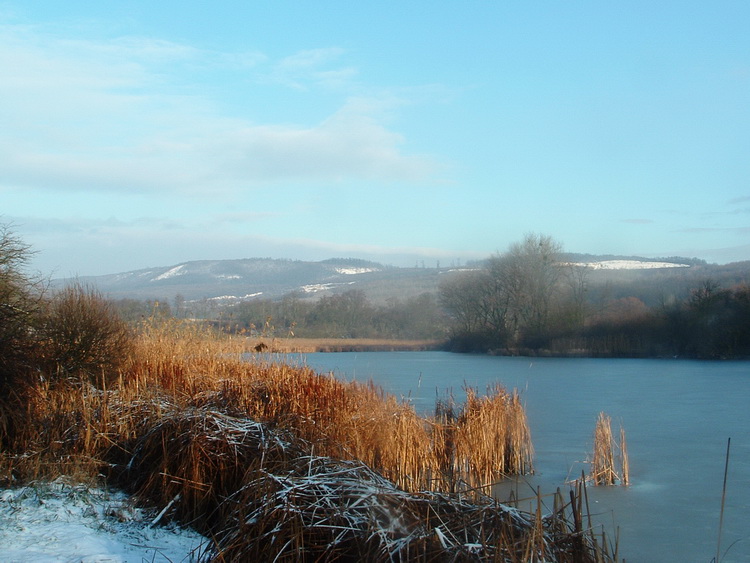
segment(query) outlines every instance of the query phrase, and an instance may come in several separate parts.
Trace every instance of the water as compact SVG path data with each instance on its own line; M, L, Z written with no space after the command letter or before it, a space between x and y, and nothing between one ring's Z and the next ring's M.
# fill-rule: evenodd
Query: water
M420 413L431 413L437 396L445 398L450 391L458 401L463 399L465 385L482 391L495 382L520 391L526 407L535 450L535 476L519 481L519 492L530 494L537 485L550 494L581 473L593 447L593 433L598 413L603 410L612 417L614 433L621 423L627 433L631 487L589 487L590 508L609 533L620 527L620 556L631 562L710 562L716 554L727 438L732 439L721 549L721 562L750 562L750 362L705 362L674 360L515 358L449 354L444 352L309 353L297 359L322 373L332 372L344 380L374 381L390 393L409 399Z

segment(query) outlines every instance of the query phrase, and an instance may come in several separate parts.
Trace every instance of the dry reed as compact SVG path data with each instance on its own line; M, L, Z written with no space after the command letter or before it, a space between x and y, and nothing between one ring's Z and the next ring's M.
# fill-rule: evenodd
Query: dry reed
M282 469L248 472L244 485L224 502L224 526L213 534L217 541L211 554L215 561L326 561L333 560L356 561L554 561L603 562L612 560L590 530L576 529L570 524L576 510L581 511L582 502L556 502L556 510L548 516L541 517L541 499L538 511L532 515L499 503L485 495L470 497L431 492L408 493L360 462L305 455L292 457Z
M533 453L529 430L523 406L517 393L509 393L502 387L496 386L485 396L479 397L474 389L467 389L467 398L463 411L457 419L457 425L455 433L456 459L459 469L458 474L465 477L471 487L481 487L495 482L505 476L512 474L522 474L531 472Z
M292 353L335 352L388 351L413 351L436 350L443 346L443 341L433 340L413 340L358 338L305 338L261 337L259 338L248 338L248 347L256 351L264 351L283 354Z
M613 485L617 483L624 485L629 484L629 465L624 428L620 428L620 440L618 444L613 435L611 427L611 418L602 411L598 416L594 434L594 450L591 465L591 472L588 478L596 485ZM619 450L619 456L615 456L615 450Z
M505 475L528 472L531 467L531 445L523 409L517 395L496 387L484 398L471 391L462 413L450 422L418 417L411 405L389 396L373 384L344 383L331 376L318 375L307 367L294 367L275 361L269 355L256 355L248 362L245 338L221 338L195 323L152 321L143 325L132 355L118 379L103 391L82 383L40 381L25 388L23 413L17 413L18 429L11 450L28 454L22 472L35 478L70 467L73 459L87 460L85 472L98 465L104 467L130 452L134 437L142 434L149 425L165 416L166 404L171 410L210 406L228 414L241 416L292 432L322 456L361 460L406 490L451 490L458 481L473 487L486 486Z
M532 552L537 560L594 560L565 558L566 542L551 534L545 521L503 507L477 491L459 496L416 491L457 491L486 486L501 476L530 470L532 451L524 410L517 395L496 387L484 398L471 391L463 410L426 419L416 415L411 405L397 400L371 384L345 383L303 367L284 365L263 354L248 358L245 339L220 338L196 324L149 321L142 327L133 353L119 377L109 388L97 389L88 383L63 381L53 385L39 378L19 391L19 400L3 412L3 427L14 427L13 435L4 431L0 473L15 481L71 475L83 480L107 479L164 510L164 517L190 524L217 540L215 561L242 560L256 552L262 559L295 560L295 553L309 554L310 561L322 557L380 560L427 558L466 560L489 559L519 561Z

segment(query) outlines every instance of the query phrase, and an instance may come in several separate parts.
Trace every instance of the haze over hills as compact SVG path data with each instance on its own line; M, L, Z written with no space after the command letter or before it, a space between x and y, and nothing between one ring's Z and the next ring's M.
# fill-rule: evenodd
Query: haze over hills
M95 287L108 297L115 299L129 298L143 300L155 299L172 301L178 295L187 300L210 299L229 303L248 299L276 299L295 292L300 298L313 300L352 289L363 290L371 301L384 303L391 299L404 299L424 293L436 292L441 280L463 270L479 267L480 263L466 265L395 267L353 258L336 258L317 262L266 258L192 261L170 266L150 268L108 275L77 278L79 282ZM587 266L589 279L594 284L614 281L625 283L648 278L658 285L668 278L674 282L675 278L683 279L685 285L700 279L711 278L731 284L747 281L750 261L722 266L708 265L700 260L677 257L661 259L651 259L629 256L566 254L566 261ZM60 287L72 280L53 280L53 287Z
M410 296L437 289L439 273L449 270L434 268L396 268L358 259L333 259L315 262L265 258L250 259L193 261L166 267L159 267L101 276L82 277L77 280L82 283L92 285L111 298L158 299L171 299L179 294L187 300L211 299L233 301L257 298L275 299L294 292L303 298L316 299L324 295L342 292L355 287L366 291L372 300L386 300L390 295ZM54 285L62 285L66 280L55 280Z

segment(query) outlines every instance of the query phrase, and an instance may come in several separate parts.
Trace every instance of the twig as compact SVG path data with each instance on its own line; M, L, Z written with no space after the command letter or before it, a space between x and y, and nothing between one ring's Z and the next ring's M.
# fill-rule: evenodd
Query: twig
M161 519L165 514L173 505L176 502L180 499L181 496L179 492L162 510L156 517L149 525L149 528L153 528Z
M729 459L731 436L727 442L727 449L726 453L724 477L723 484L721 504L719 527L718 532L717 549L715 562L719 563L720 559L720 555L721 539L723 523L724 512L726 492Z

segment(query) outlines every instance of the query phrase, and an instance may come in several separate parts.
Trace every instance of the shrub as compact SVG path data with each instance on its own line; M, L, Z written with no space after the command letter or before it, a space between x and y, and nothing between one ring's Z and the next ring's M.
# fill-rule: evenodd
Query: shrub
M108 378L112 376L128 357L133 345L133 335L127 324L121 319L112 303L106 299L95 289L75 283L54 295L48 305L43 324L42 333L45 339L45 355L51 375L67 378L73 377L99 384L105 383Z

